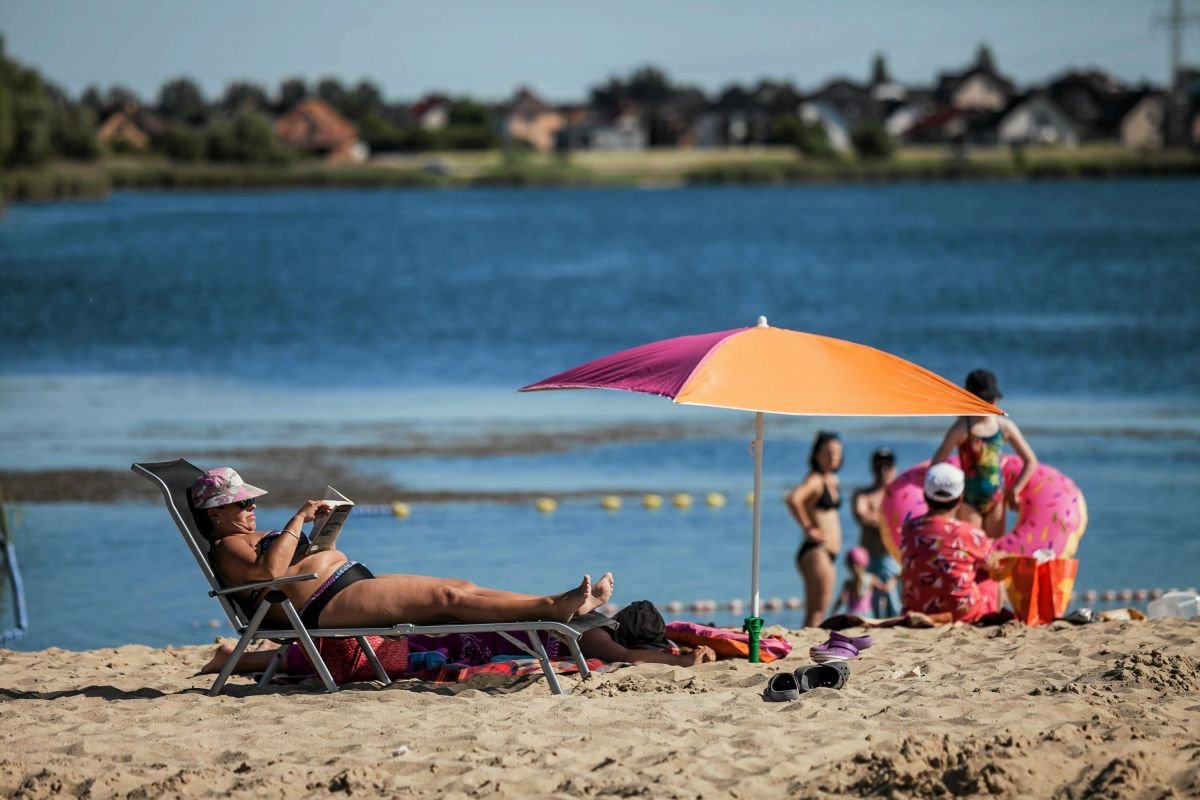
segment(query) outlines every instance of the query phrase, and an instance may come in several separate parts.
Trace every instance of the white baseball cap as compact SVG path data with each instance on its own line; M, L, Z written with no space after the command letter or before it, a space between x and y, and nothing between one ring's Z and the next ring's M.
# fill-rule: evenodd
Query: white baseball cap
M964 474L962 470L950 463L942 462L931 466L926 473L924 481L924 493L927 498L943 502L956 500L962 495L964 487Z

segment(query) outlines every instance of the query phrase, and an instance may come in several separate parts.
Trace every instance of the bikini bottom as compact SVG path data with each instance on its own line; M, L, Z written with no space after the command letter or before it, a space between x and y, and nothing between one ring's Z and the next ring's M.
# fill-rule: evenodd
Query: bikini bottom
M319 627L319 618L322 611L336 595L350 585L361 580L370 579L375 577L365 565L352 561L348 561L342 565L309 597L300 610L300 617L305 626L311 628Z
M821 543L811 540L805 540L801 545L796 555L796 563L798 568L803 558L810 550L818 548L824 549L832 561L836 562L838 553L830 550Z

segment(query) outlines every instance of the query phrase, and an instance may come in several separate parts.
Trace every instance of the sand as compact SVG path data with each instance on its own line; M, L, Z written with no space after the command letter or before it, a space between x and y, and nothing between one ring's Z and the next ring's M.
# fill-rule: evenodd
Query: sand
M235 677L226 697L205 696L212 677L192 675L212 650L210 646L158 650L136 645L97 651L0 652L0 797L175 797L482 796L631 797L961 796L1036 797L1198 797L1200 787L1200 619L1023 627L1015 623L995 628L888 629L873 632L876 644L858 661L844 690L816 689L793 702L765 703L760 695L770 673L807 663L806 649L825 637L815 630L785 632L796 648L789 658L766 666L726 660L689 669L651 665L618 668L583 682L566 676L571 696L551 696L541 678L506 683L438 686L407 679L385 688L364 682L330 696L303 685L254 690L248 679Z

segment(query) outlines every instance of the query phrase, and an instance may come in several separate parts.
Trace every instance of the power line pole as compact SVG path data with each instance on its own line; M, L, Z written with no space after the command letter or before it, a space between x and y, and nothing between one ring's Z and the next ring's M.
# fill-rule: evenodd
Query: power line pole
M1158 26L1169 28L1169 70L1167 91L1168 95L1166 130L1166 140L1169 147L1186 144L1187 128L1187 111L1188 101L1181 79L1183 40L1184 29L1200 23L1200 15L1185 13L1183 0L1171 0L1171 11L1166 17L1157 19Z

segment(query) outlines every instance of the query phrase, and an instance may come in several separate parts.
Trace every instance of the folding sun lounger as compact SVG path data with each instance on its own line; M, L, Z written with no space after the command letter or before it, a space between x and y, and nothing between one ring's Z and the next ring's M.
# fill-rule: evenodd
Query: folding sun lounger
M383 628L306 628L293 604L277 587L320 577L313 573L235 586L222 586L209 564L209 542L199 533L188 498L188 489L202 471L184 459L169 462L133 463L131 470L153 482L160 490L168 510L210 586L208 594L219 601L239 638L232 654L209 691L210 696L218 695L249 645L256 640L269 640L279 643L298 642L304 649L328 692L336 692L338 688L313 641L314 637L356 638L380 681L387 685L391 682L365 636L401 637L412 634L437 636L459 633L497 632L524 652L538 659L551 691L556 694L565 694L538 634L544 631L563 640L569 647L582 678L590 674L579 644L581 634L592 628L617 625L614 621L596 613L568 623L541 621L503 623L427 625L401 624ZM265 629L261 627L271 605L281 606L291 626L281 629ZM255 609L244 609L236 593L263 588L271 588ZM286 648L281 648L257 684L261 687L269 684L282 662ZM518 633L526 633L528 644L515 637Z

